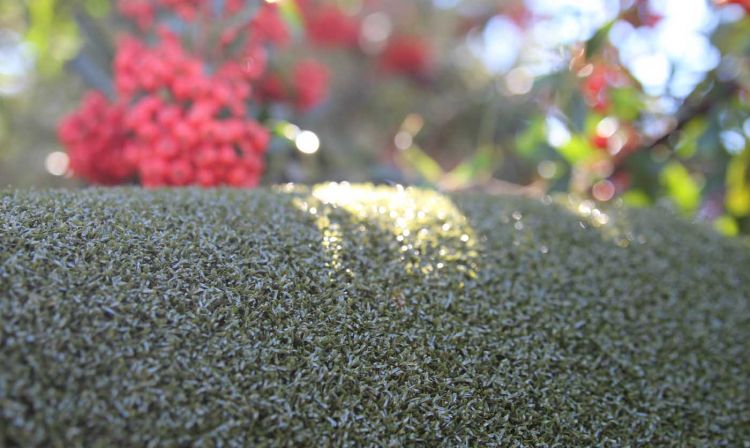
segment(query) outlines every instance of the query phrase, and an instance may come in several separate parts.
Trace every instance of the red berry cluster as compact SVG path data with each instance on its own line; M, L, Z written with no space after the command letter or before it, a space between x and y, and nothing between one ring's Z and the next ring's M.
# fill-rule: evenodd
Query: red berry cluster
M306 111L320 104L328 93L329 73L327 67L313 60L306 59L297 63L292 70L291 79L278 72L268 72L255 85L257 99L266 102L285 102L293 104L300 111ZM251 24L250 40L263 40L269 43L281 46L288 42L289 34L287 29L281 20L276 4L265 4ZM302 8L303 16L308 18L308 10ZM305 6L304 0L298 0L300 5ZM248 61L254 59L251 57L245 57Z
M278 10L278 5L271 3L265 3L259 10L257 14L250 23L251 39L257 39L261 41L266 41L273 44L282 46L288 43L291 37L289 32Z
M430 48L423 39L413 36L398 36L391 39L383 51L380 56L380 65L387 72L406 75L417 78L422 78L428 76L433 67L433 59Z
M125 155L125 147L127 140L127 133L122 124L125 113L125 107L111 104L104 95L98 92L89 92L84 98L79 109L62 120L58 129L59 139L67 147L72 170L78 175L92 182L105 185L114 185L126 181L134 175L135 167L130 163Z
M226 185L249 187L257 185L263 171L264 155L270 140L270 132L248 114L266 101L291 101L302 111L317 105L327 93L328 69L313 61L304 60L294 66L289 95L277 86L274 99L268 94L274 90L267 72L269 48L286 44L291 37L275 4L263 3L251 19L221 33L212 52L220 61L210 63L186 49L177 35L164 29L156 28L157 44L150 45L130 35L119 40L113 67L117 100L113 105L101 93L89 93L80 108L61 122L60 139L69 150L74 174L95 183L116 184L137 178L144 186L183 185L196 184L204 186ZM172 10L187 20L200 12L206 0L133 0L120 2L119 6L138 22L149 23L157 9ZM244 1L225 1L225 11L236 11L244 7Z
M617 69L604 65L598 64L593 67L592 72L585 78L582 88L582 92L587 103L596 111L603 114L608 112L611 106L611 100L609 91L611 87L619 85L623 83L623 76Z
M362 24L360 18L349 15L336 5L319 0L296 0L296 4L305 24L307 38L313 46L324 48L336 48L355 49L359 47ZM426 40L417 36L395 33L381 52L377 54L375 61L385 73L404 76L418 80L424 80L428 78L434 67L434 60L432 48Z
M136 166L142 183L147 186L199 184L205 186L224 184L236 186L257 186L263 167L263 155L269 140L269 132L245 113L251 92L250 81L263 70L244 70L242 65L234 61L227 62L212 76L204 74L201 61L185 52L176 38L167 36L159 47L149 48L132 39L122 40L115 64L115 76L118 93L130 106L124 125L132 136L126 150L129 161Z
M257 89L256 94L260 97L262 101L271 102L284 102L288 97L288 89L283 79L279 74L269 73L257 84L256 89Z
M621 19L627 21L635 27L645 27L652 28L658 25L664 19L661 15L653 9L652 0L635 0L632 7L622 13Z
M297 4L305 23L307 37L313 45L325 48L356 48L359 42L360 28L360 23L358 19L347 14L334 4L315 5L306 0L297 0Z
M251 186L257 184L263 169L263 158L270 138L269 133L248 112L262 110L271 103L284 102L292 105L299 111L307 111L322 102L328 92L329 72L324 65L308 59L297 61L287 73L276 66L269 70L269 59L275 49L287 45L292 36L283 19L278 4L270 2L253 3L252 9L244 0L226 0L218 3L208 0L117 0L118 11L138 24L146 38L124 37L119 41L113 67L116 98L111 104L101 94L89 94L81 109L62 122L60 133L62 141L70 149L74 173L93 182L111 184L135 179L148 186L193 184ZM296 0L309 42L318 47L358 48L361 20L347 14L337 6L322 0ZM425 40L396 34L376 60L386 72L424 79L433 66L431 51ZM203 35L196 52L184 47L179 36L157 25L165 19L180 19ZM249 18L213 33L202 30L211 21L195 20L198 16L237 17L246 10L254 14ZM217 4L222 5L221 11L214 11Z
M280 73L269 73L257 84L257 94L263 101L272 102L282 102L291 104L298 110L304 112L318 106L327 95L329 80L329 71L327 67L313 60L303 60L296 64L293 70L291 79L285 79Z
M162 11L175 13L184 20L191 21L200 13L205 10L208 4L207 0L118 0L117 5L118 10L123 16L132 20L142 29L146 29L152 25L158 12ZM231 6L239 2L236 1L232 2L228 2L226 9L229 10Z
M325 66L312 60L304 60L297 64L294 70L294 84L296 95L295 100L295 104L298 109L304 111L311 109L320 103L327 93L329 72Z
M750 14L750 0L716 0L716 3L720 5L731 4L735 4L740 6L744 9L747 14Z
M269 141L269 132L253 120L229 114L227 118L220 118L218 113L224 106L212 96L197 97L190 107L182 107L167 104L157 96L148 96L138 102L126 119L125 128L132 132L134 137L128 145L125 152L129 162L137 166L142 183L147 186L199 184L205 186L225 184L236 186L256 186L263 169L263 154Z

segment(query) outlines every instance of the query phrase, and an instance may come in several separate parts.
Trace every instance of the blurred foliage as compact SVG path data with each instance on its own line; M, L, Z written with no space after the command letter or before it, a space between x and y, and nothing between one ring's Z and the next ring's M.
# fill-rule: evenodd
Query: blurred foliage
M310 54L334 67L330 101L295 126L314 130L322 140L321 150L313 155L299 153L284 132L284 122L275 124L277 137L268 156L267 183L341 180L415 183L446 189L491 188L501 179L537 191L566 191L604 201L622 201L633 206L668 204L688 215L713 223L724 234L750 233L750 156L747 148L750 81L750 18L736 5L731 19L719 18L720 6L710 5L717 24L710 32L711 43L722 56L688 95L652 95L629 70L611 35L624 24L633 29L658 28L660 18L647 0L622 0L619 11L602 21L587 39L560 43L552 52L559 60L554 69L536 73L530 61L539 49L522 40L515 65L494 71L472 49L498 18L512 23L527 38L534 24L547 19L521 0L463 0L451 8L438 8L433 1L363 0L327 0L360 21L363 30L384 18L390 35L416 35L429 46L434 62L426 77L390 77L374 62L383 42L345 51L306 44L285 49L279 60ZM100 89L105 84L95 69L108 63L112 24L122 24L108 1L40 0L28 3L4 2L0 7L1 27L19 33L35 50L37 68L33 87L16 96L0 98L0 175L3 182L49 184L52 178L28 180L31 162L41 177L43 157L54 147L54 124L46 120L43 133L34 129L37 113L58 114L69 108L80 87L59 71L64 65ZM281 2L285 18L297 35L305 32L293 0ZM95 58L95 65L80 61L80 53Z

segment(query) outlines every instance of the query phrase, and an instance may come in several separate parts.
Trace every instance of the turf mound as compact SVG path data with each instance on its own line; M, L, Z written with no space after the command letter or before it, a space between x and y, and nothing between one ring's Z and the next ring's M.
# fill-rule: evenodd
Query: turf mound
M454 446L746 446L750 443L750 249L746 242L725 240L710 231L654 211L598 210L593 204L477 195L445 196L422 190L329 184L309 189L293 187L253 191L147 191L131 189L3 193L0 205L0 445L77 446L213 445L396 446L420 444Z

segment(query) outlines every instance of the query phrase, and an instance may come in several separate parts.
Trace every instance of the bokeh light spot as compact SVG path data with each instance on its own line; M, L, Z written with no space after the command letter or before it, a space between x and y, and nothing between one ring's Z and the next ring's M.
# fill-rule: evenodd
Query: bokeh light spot
M66 174L68 170L69 166L69 159L68 155L64 152L60 151L56 151L49 154L45 159L44 165L46 170L51 174L55 176L62 176Z
M296 138L295 142L297 149L301 152L305 154L315 154L319 150L320 146L320 141L318 137L313 131L306 130L299 133Z

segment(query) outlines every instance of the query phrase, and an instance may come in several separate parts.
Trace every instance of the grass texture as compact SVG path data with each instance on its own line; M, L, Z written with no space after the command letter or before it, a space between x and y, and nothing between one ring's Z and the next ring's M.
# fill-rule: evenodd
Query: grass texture
M0 444L11 446L546 446L723 446L750 447L750 246L654 210L599 209L587 202L462 194L447 196L426 190L329 184L310 188L289 186L257 191L101 189L70 191L4 191L0 196Z

